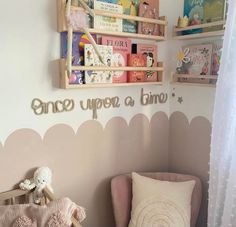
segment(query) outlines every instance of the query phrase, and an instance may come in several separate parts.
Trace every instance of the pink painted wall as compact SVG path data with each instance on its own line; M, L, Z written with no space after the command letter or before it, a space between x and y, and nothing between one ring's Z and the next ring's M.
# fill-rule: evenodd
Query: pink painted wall
M1 182L0 187L0 191L5 191L10 189L26 177L31 177L34 169L39 166L49 166L53 172L53 185L56 195L60 197L67 196L80 205L86 208L88 217L84 223L84 226L91 226L95 227L114 226L110 194L110 181L112 177L116 175L133 171L168 171L168 144L169 120L165 113L159 112L154 115L150 121L143 115L139 114L133 117L129 124L123 119L119 117L111 119L104 128L96 121L88 121L81 125L75 133L68 125L61 124L56 125L48 129L42 139L37 132L30 129L21 129L14 132L7 138L4 145L0 145L0 176Z
M198 222L198 227L203 227L207 226L207 203L208 181L209 161L210 151L211 129L211 124L206 118L202 117L195 117L190 123L184 114L180 112L176 112L171 115L170 119L169 156L169 171L182 173L186 173L194 175L200 178L203 184L203 195L202 204L200 212L200 216Z
M23 178L30 177L37 166L49 166L53 172L53 185L55 192L58 197L68 196L74 201L86 208L88 217L83 225L96 227L105 226L114 226L110 193L110 181L113 176L134 171L167 171L190 174L200 177L203 183L204 189L204 193L201 211L198 226L202 227L206 226L206 222L208 167L210 144L211 124L205 117L196 117L190 123L185 115L180 112L173 113L169 120L165 113L161 112L157 112L150 121L143 115L139 114L133 117L129 124L122 118L118 117L111 119L104 128L96 121L90 120L81 125L76 132L69 126L64 124L56 125L48 129L43 138L35 131L30 129L21 129L14 132L7 138L4 145L0 144L0 176L1 182L0 187L0 191L6 191L17 185Z

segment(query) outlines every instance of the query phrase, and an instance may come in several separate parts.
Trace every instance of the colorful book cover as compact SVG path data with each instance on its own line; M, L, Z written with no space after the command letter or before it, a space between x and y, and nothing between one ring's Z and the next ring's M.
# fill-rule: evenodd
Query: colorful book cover
M94 28L109 31L122 32L123 25L123 21L122 19L118 19L114 17L109 17L96 15L94 19ZM123 11L122 6L115 4L104 2L98 1L94 1L94 9L105 11L113 13L117 13L122 14Z
M157 19L159 18L159 0L141 0L139 7L139 16L141 17ZM151 35L159 35L159 25L151 23L142 22L138 22L138 33L142 34Z
M212 71L211 72L212 64L212 48L213 48L212 44L207 44L203 45L199 45L187 46L183 47L183 52L186 54L185 59L189 59L189 63L185 69L185 70L184 74L195 75L210 75ZM181 81L188 82L207 83L209 83L209 79L193 79L188 78L187 81L184 77Z
M219 43L215 43L213 44L212 59L212 75L218 75L219 73L220 64L221 60L222 50L222 42L217 42Z
M117 4L118 2L118 0L96 0L98 1L110 3Z
M77 71L72 71L71 75L70 75L68 80L69 84L83 84L85 83L84 78L84 73L85 72L81 71L75 70Z
M84 47L85 43L89 44L91 42L87 39L89 38L83 33L78 32L74 32L73 34L72 49L72 65L76 66L77 65L84 65ZM84 72L82 71L73 71L72 74L69 79L69 84L83 84L84 82ZM63 32L62 34L61 32L61 57L63 58L67 58L67 42L68 44L67 32ZM95 41L96 41L96 35L92 34L94 35L92 35Z
M97 83L112 83L112 71L94 71L90 70L92 71L85 71L85 82L86 84ZM90 44L85 44L85 53L84 58L85 62L85 66L104 66L102 62L99 60L98 56L95 51L92 45ZM106 64L107 67L112 66L112 62L113 48L110 46L98 45L98 49L100 53L103 58L103 60Z
M142 44L137 44L137 52L138 54L142 54L147 60L147 67L156 67L157 65L157 47L156 45ZM146 71L145 74L145 81L154 82L154 81L158 81L158 77L157 72L153 71Z
M84 58L83 60L84 52L84 45L86 44L90 44L90 42L86 34L79 32L75 32L73 33L72 48L72 65L84 65ZM67 32L62 32L61 35L61 58L66 58L67 56L67 42L68 44ZM97 37L95 34L92 34L92 36L96 43Z
M189 21L190 25L197 25L202 23L204 19L204 1L206 0L184 0L184 16L188 16L189 17ZM184 31L183 33L184 35L189 34L198 33L202 32L202 29L192 29L194 30Z
M122 6L123 8L123 13L127 15L136 16L138 15L138 11L140 0L118 0L118 4ZM137 22L132 20L125 20L124 18L123 23L123 32L137 33Z
M93 6L93 0L84 0L84 1L91 9ZM79 6L83 7L78 0L72 0L72 5ZM77 2L75 3L73 5L73 2Z
M214 22L217 21L224 20L226 16L226 0L205 0L204 7L204 23ZM203 29L205 32L210 31L221 30L223 29L223 25L219 26L217 26L209 28L205 28Z
M127 56L130 52L131 54L131 40L127 38L120 38L116 37L102 36L102 45L112 46L113 48L113 54L112 58L113 66L118 67L127 66ZM127 82L127 72L125 71L113 71L112 74L112 79L113 83L123 83Z
M140 54L128 54L128 66L139 67L146 67L147 62L147 58ZM128 74L128 82L144 82L145 80L145 71L129 71Z

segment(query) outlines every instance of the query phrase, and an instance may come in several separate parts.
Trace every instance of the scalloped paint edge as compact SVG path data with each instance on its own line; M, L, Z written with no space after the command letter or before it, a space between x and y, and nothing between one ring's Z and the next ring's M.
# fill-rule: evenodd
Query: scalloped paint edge
M113 117L109 120L107 121L105 125L104 125L100 122L96 120L88 120L84 122L83 122L75 131L73 127L67 124L62 123L56 124L48 128L42 135L35 130L30 128L23 128L17 129L7 136L4 142L0 142L0 150L3 149L6 142L7 141L8 141L10 137L18 131L25 129L32 131L35 134L43 141L47 133L56 126L60 125L64 125L70 129L75 133L73 134L77 134L80 128L87 124L91 122L96 122L103 131L107 128L110 123L115 119L119 119L125 123L128 128L132 122L137 118L142 118L150 123L151 123L155 116L162 114L170 121L173 116L177 114L180 114L184 116L189 125L191 125L196 119L201 118L205 120L211 125L211 123L206 117L202 116L197 116L193 118L190 121L188 118L185 114L179 111L176 111L172 113L168 118L168 116L165 112L161 111L157 111L159 112L154 113L150 119L144 114L143 113L139 113L135 115L129 120L119 116Z

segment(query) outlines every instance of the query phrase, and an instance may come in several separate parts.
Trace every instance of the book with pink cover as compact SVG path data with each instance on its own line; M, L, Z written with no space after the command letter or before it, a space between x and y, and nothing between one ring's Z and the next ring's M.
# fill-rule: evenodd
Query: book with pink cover
M127 38L112 37L106 36L102 36L102 45L112 46L113 48L113 57L112 55L113 66L118 67L127 66L127 54L131 53L131 40ZM127 82L127 72L125 71L113 71L112 74L112 82L115 83L123 83Z
M183 47L184 53L187 53L186 54L185 58L189 59L189 64L186 65L188 66L181 65L183 66L178 69L180 69L179 73L181 74L198 75L200 76L209 75L212 73L212 51L213 45L211 44L205 44L201 45L195 45L187 46ZM209 83L210 79L200 78L181 78L180 81L183 82L188 82L205 83ZM184 69L183 73L182 69Z
M188 69L188 74L199 75L209 75L211 74L212 50L213 47L212 44L205 44L203 45L199 45L187 46L183 47L189 49L189 51L187 57L189 57L191 62L191 64L189 68Z
M218 42L216 42L213 44L212 57L212 75L219 75L219 71L221 59L222 51L222 41Z
M160 18L159 17L159 0L141 0L139 7L139 16L142 17L156 19ZM139 22L138 25L138 32L139 34L154 35L159 35L159 26L158 24L142 22Z
M146 63L147 58L140 54L128 54L128 66L139 67L146 67L147 61ZM129 71L128 74L128 82L144 82L145 74L145 72L143 71Z
M142 55L147 58L147 67L156 67L157 65L157 47L156 45L142 44L137 44L137 53ZM156 71L146 71L144 80L148 82L154 82L158 81L158 76Z

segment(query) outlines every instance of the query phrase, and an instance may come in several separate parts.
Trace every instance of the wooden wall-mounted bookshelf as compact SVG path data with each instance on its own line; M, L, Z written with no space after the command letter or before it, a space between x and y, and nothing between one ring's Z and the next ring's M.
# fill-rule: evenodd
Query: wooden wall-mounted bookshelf
M208 23L197 25L190 26L183 28L174 27L173 30L173 34L174 32L173 38L176 40L184 40L195 39L211 37L220 37L224 35L224 30L225 20L220 20L222 21L219 21ZM183 35L182 32L187 31L189 31L199 29L203 29L206 28L215 28L214 31L204 31L204 30L198 33L189 34Z
M176 74L176 73L172 75L172 84L187 85L211 87L216 87L216 83L218 76L214 75L198 75L180 74ZM194 79L196 80L194 83ZM192 78L192 82L191 80Z
M167 24L168 24L166 16L162 16L157 19L153 19L136 16L133 16L121 14L114 14L104 11L99 10L95 10L91 9L95 15L108 16L117 18L122 19L129 19L131 20L157 24L160 26L160 31L161 35L160 36L148 35L133 33L123 32L118 32L104 31L97 29L93 28L89 28L88 31L93 34L106 35L121 37L125 37L129 38L140 39L158 41L163 41L166 39L167 29ZM57 28L58 32L62 32L67 31L67 26L65 14L65 10L66 0L57 0L57 6L58 24ZM70 10L78 10L87 12L82 8L80 7L74 7L74 6L70 8L72 9Z
M109 83L103 84L99 83L95 84L69 84L69 80L67 75L66 72L67 68L66 67L66 63L65 59L61 59L59 63L60 65L60 74L61 72L60 79L60 88L67 89L89 88L98 88L119 87L135 86L146 85L162 85L163 83L163 75L164 71L163 62L159 62L157 67L150 67L152 68L146 67L105 67L99 66L95 67L91 66L74 66L73 65L72 70L78 70L82 71L91 70L99 71L97 70L106 71L157 71L158 75L158 81L156 82L150 82L124 83Z
M176 27L176 25L173 29L173 39L178 40L183 40L183 41L195 39L200 39L212 37L213 38L222 38L224 35L224 26L226 21L225 20L221 20L219 21L211 22L198 25L189 26L182 28ZM182 74L174 73L172 76L172 84L191 85L195 86L212 87L216 87L216 84L218 76L214 75L196 75ZM189 34L183 34L183 32L189 32ZM198 33L197 29L201 29Z
M91 67L83 66L72 66L68 57L67 56L67 60L60 60L60 64L61 78L60 87L66 89L73 88L112 87L130 86L147 85L161 85L163 81L163 73L164 69L163 67L163 63L160 62L157 67L128 67L130 66L115 68L117 67L97 66L89 66ZM154 71L158 72L158 81L154 82L134 83L125 83L97 84L69 84L68 77L68 72L70 73L73 71L99 71L97 70L106 71ZM122 19L126 19L143 22L156 24L159 25L160 34L158 36L154 35L149 35L134 33L123 32L105 31L101 29L91 28L86 28L87 32L86 34L90 33L91 34L105 35L109 36L122 37L134 39L139 39L147 41L157 42L166 40L167 30L167 18L164 16L160 17L157 19L153 19L136 16L133 16L121 14L115 14L104 11L91 9L87 7L83 8L80 7L70 6L70 10L78 11L82 11L89 14L112 17ZM67 0L57 0L58 32L64 32L69 30L67 26L66 16ZM83 28L79 29L73 30L73 32L84 32ZM68 49L72 48L71 44Z

